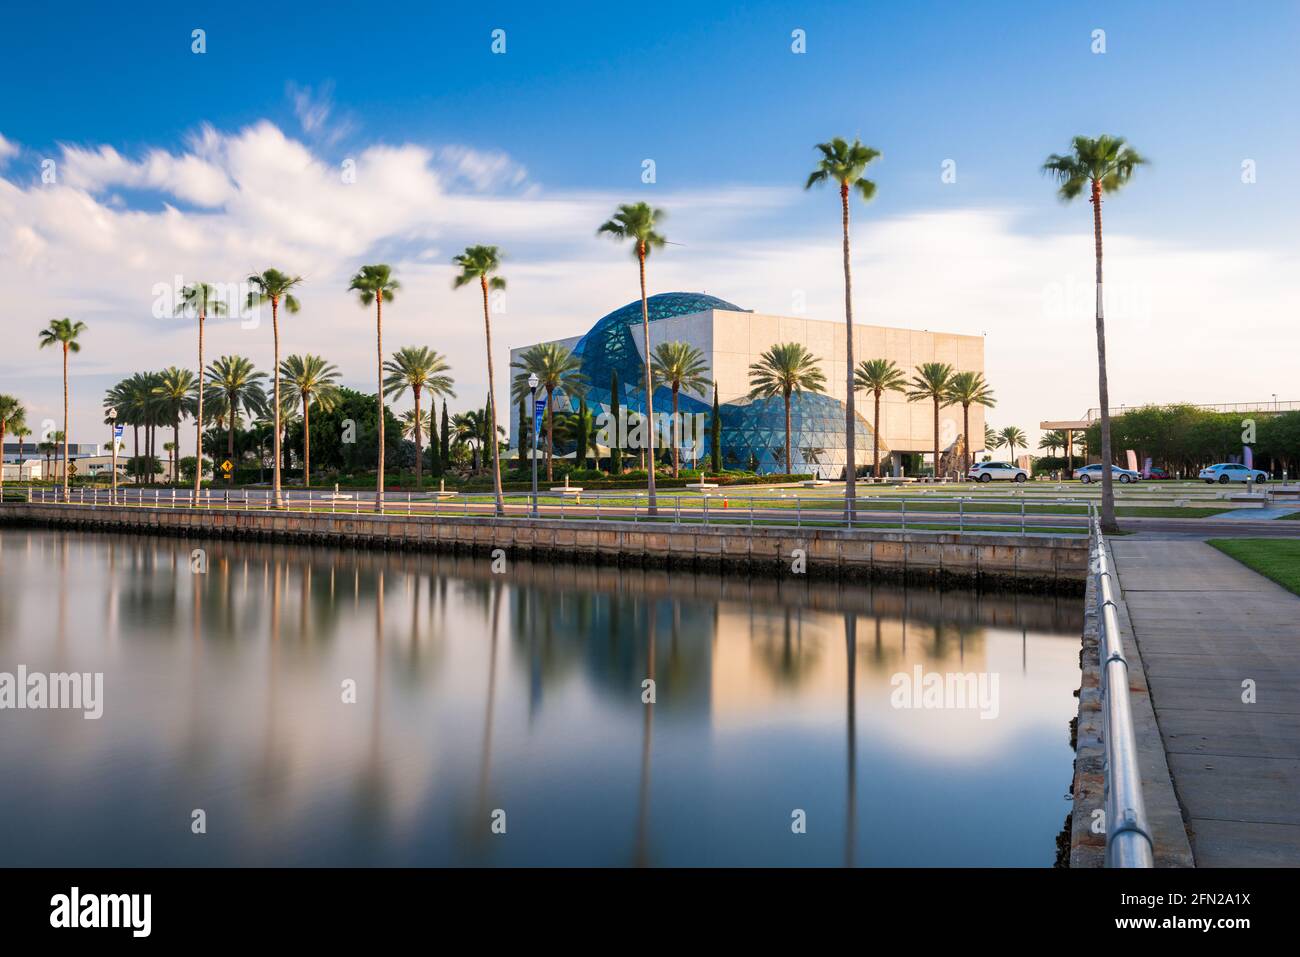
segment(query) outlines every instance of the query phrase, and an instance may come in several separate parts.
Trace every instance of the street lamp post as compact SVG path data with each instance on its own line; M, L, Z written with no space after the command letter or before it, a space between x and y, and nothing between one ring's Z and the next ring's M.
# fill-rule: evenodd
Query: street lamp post
M531 391L532 405L531 409L532 419L532 435L529 446L529 452L532 460L531 467L532 502L532 518L538 518L538 482L536 449L538 436L536 404L539 381L537 374L531 372L528 382Z
M110 428L111 454L111 481L110 504L116 505L117 495L117 476L116 472L117 454L116 420L118 415L116 408L109 408L108 413Z

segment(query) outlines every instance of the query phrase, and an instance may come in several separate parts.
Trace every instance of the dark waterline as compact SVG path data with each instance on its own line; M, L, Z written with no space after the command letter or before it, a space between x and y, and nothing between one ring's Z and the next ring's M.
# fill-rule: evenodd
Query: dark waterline
M0 711L0 862L6 865L461 864L514 865L1051 865L1072 771L1067 727L1076 703L1082 599L770 580L517 563L494 575L490 560L146 537L2 530L0 534L0 672L104 672L104 715L93 722L72 711ZM998 675L998 716L983 720L977 710L895 709L890 678L920 665L926 672L989 672ZM205 811L207 834L191 833L193 810ZM190 571L195 548L205 549L206 573ZM791 832L795 810L806 814L806 834ZM646 678L655 681L656 702L641 703ZM356 703L343 702L345 683L355 681Z

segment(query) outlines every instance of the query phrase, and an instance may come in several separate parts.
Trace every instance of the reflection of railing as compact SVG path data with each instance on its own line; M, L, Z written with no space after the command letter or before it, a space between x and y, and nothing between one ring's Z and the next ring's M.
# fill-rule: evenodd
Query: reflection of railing
M1294 411L1300 411L1300 401L1264 401L1260 402L1213 404L1188 404L1193 408L1205 411L1227 413L1247 412L1266 413L1276 413ZM1112 405L1109 412L1114 417L1146 407L1141 405L1127 406L1116 406ZM1100 408L1090 408L1086 417L1087 421L1094 422L1100 419Z
M1098 522L1093 529L1093 561L1095 572L1105 760L1105 791L1106 863L1109 868L1153 868L1153 850L1143 797L1129 691L1129 663L1124 655L1110 562Z
M539 493L535 504L531 493L504 494L504 515L498 515L492 493L386 493L382 513L439 519L476 518L566 520L762 527L819 528L961 533L1088 534L1091 504L1084 499L1048 498L1040 500L991 493L956 495L858 497L850 517L844 497L835 495L762 493L720 490L702 494L659 493L652 511L645 491L585 492L574 490ZM247 510L337 514L375 514L373 493L331 493L308 490L284 490L282 507L275 508L270 489L204 489L197 508L208 510ZM193 507L190 489L118 489L115 503L109 489L71 488L67 504L96 507L119 506L186 510ZM58 487L30 486L9 491L34 504L60 504L62 490Z

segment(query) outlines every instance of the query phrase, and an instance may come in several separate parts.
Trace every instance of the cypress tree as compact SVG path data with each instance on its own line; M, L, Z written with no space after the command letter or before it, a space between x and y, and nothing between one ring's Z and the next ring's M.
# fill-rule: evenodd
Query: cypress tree
M580 400L576 433L577 446L575 454L575 465L584 469L588 467L587 452L589 447L588 416L588 409L584 397Z
M450 431L448 409L448 403L444 401L442 416L440 444L440 454L444 471L450 467Z
M610 471L614 476L622 473L622 453L621 442L619 384L616 370L611 373L610 432Z
M527 471L530 464L528 454L531 448L531 442L532 438L528 414L529 396L526 394L520 397L518 425L518 464L520 471Z
M711 426L711 432L710 469L715 474L720 474L722 470L721 430L720 409L717 385L715 380L714 387L714 396Z

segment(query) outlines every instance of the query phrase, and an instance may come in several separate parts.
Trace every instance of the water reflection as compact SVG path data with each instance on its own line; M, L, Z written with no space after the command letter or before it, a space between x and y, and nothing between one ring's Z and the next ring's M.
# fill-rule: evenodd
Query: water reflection
M1081 600L516 563L502 576L477 559L164 539L0 531L0 669L104 671L106 712L98 723L67 712L0 712L0 840L13 864L857 864L1049 864L1071 767L1066 728L1074 707ZM898 710L890 705L891 677L919 665L927 671L996 672L1000 678L999 716L987 721L971 710ZM208 834L189 832L194 808L207 812ZM206 550L206 573L191 572L194 548ZM796 809L806 814L806 834L790 827Z

